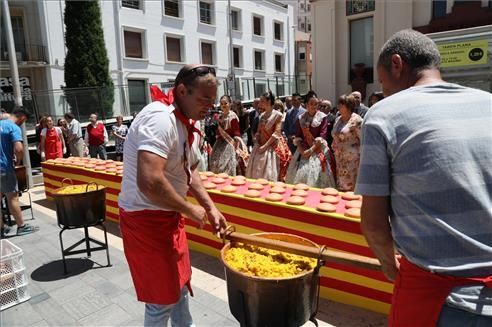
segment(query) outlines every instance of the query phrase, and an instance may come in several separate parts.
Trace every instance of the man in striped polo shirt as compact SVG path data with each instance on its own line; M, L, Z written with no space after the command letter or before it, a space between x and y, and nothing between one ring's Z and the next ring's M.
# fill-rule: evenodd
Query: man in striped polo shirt
M492 326L492 103L491 93L447 83L442 80L439 69L440 57L437 47L427 36L412 30L404 30L393 35L384 45L379 56L377 71L386 98L373 106L366 116L362 128L362 151L356 192L364 196L362 211L362 229L371 248L382 264L382 269L389 280L396 280L389 322L391 326Z

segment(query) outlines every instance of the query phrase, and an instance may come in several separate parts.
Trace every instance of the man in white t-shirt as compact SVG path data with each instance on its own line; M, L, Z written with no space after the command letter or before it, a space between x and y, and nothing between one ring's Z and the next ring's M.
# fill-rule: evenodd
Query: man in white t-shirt
M173 326L193 326L188 304L188 293L190 289L191 269L184 225L184 215L196 223L201 228L209 221L212 226L212 233L222 232L226 226L225 218L217 209L204 188L196 168L199 162L200 125L198 121L204 118L215 102L218 82L213 68L199 65L187 65L182 68L176 77L175 86L167 95L161 93L158 98L155 93L156 89L152 89L154 99L160 99L145 107L133 121L125 142L124 155L125 159L123 181L119 197L120 215L120 224L125 253L139 301L146 302L144 326L166 326L170 316ZM198 205L186 201L186 195L188 191L197 199Z

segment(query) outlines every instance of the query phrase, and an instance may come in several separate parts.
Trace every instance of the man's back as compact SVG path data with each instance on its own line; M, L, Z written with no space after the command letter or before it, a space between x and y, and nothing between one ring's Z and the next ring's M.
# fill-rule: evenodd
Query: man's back
M22 141L22 136L20 128L13 122L9 119L0 120L0 170L6 171L13 169L13 154L14 149L12 144L17 141Z
M356 191L364 195L391 196L391 219L392 231L398 250L412 262L429 270L454 275L484 275L492 273L490 262L492 255L492 150L492 96L488 93L447 83L413 87L395 94L373 106L366 116L363 126L362 162L366 167L362 166Z

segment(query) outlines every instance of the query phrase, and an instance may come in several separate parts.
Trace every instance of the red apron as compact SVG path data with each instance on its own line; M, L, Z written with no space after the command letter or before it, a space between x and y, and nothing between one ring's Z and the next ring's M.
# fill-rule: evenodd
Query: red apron
M56 128L50 128L52 129L47 129L46 133L45 142L45 154L46 160L60 158L64 157L63 156L62 143L60 137L60 136L57 132Z
M147 303L166 305L177 303L180 298L182 288L186 285L190 289L191 268L186 234L184 228L185 223L184 219L179 213L170 211L147 210L132 212L127 212L120 208L120 227L123 240L124 250L139 301Z
M467 278L438 274L427 271L415 265L403 257L400 260L400 269L395 281L393 293L391 311L389 317L389 327L406 326L433 327L437 324L440 313L447 297L454 287L469 285L477 285L484 284L488 287L492 287L492 276Z

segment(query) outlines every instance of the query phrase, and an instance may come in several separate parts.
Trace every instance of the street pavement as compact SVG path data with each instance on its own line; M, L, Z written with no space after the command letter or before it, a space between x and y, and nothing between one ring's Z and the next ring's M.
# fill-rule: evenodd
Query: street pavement
M0 317L0 326L143 326L144 305L137 301L127 264L124 256L122 243L117 225L107 220L108 237L111 266L106 268L106 251L93 252L90 259L84 254L67 257L69 275L64 276L58 235L60 230L57 224L54 203L45 199L43 186L37 186L31 190L35 220L29 221L31 215L28 209L23 212L27 222L40 228L33 234L15 237L15 229L7 236L10 241L22 249L29 282L28 290L31 298L27 301L2 311ZM193 269L192 285L195 296L190 300L190 308L196 326L240 326L228 309L226 284L222 265L218 259L192 251L191 258ZM386 316L365 310L321 299L317 318L320 326L345 326L356 327L386 326ZM64 248L83 238L83 229L64 231ZM89 235L95 239L103 241L105 237L99 228L90 228ZM24 195L21 200L26 203L28 196ZM314 326L309 322L304 326Z

